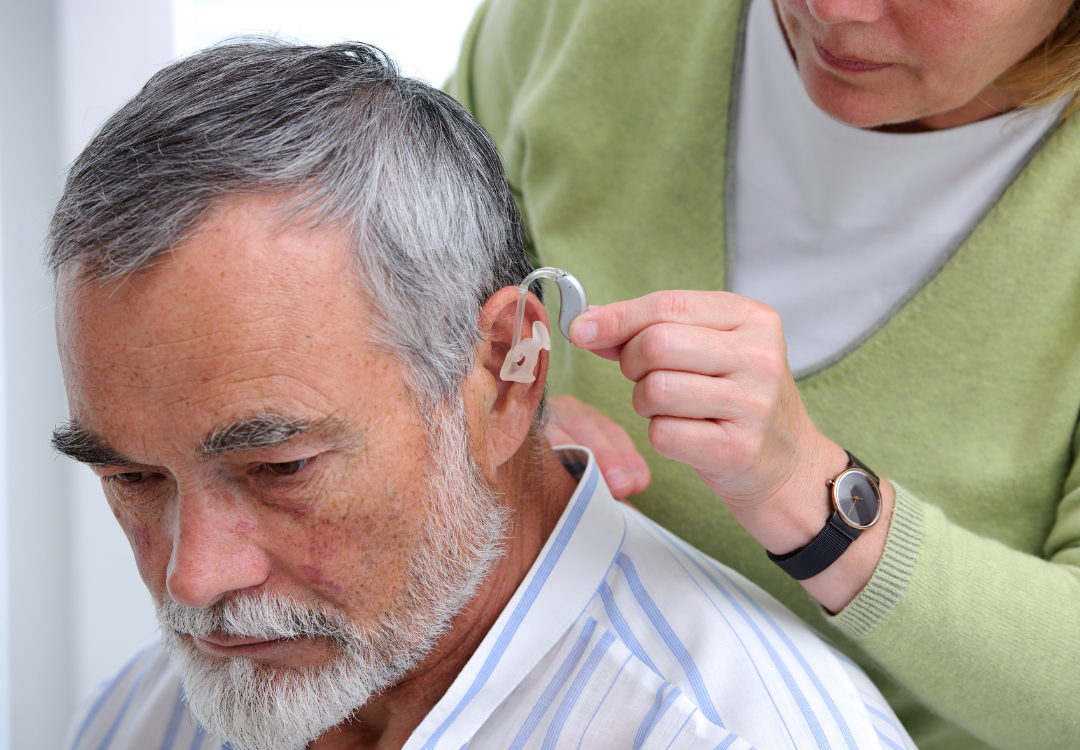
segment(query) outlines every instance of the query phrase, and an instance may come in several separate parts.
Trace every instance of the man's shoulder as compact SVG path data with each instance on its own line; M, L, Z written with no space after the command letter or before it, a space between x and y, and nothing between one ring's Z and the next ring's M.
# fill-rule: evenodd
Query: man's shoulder
M751 744L707 719L679 686L653 671L634 655L614 632L599 624L594 617L582 615L557 643L517 684L512 692L468 742L469 749L483 750L509 747L524 750L555 748L709 748L722 747L734 750L751 750Z
M701 608L708 612L717 612L718 599L738 611L746 607L763 613L799 630L810 630L806 624L766 591L737 571L705 554L636 509L624 503L617 504L626 522L626 533L617 557L608 576L608 582L618 579L624 580L631 593L641 597L645 583L662 583L671 594L667 597L676 608L685 607Z
M689 546L628 507L604 495L594 499L605 512L581 520L580 533L594 543L593 561L605 560L593 579L587 553L571 559L574 569L589 579L595 593L559 638L523 677L513 677L514 686L468 743L470 748L673 748L758 747L911 748L906 734L874 687L854 665L849 666L807 626L751 582ZM534 652L550 631L533 628L519 631L518 640L532 641ZM616 544L610 547L598 537L617 528ZM463 738L456 735L445 747L459 747ZM576 599L565 591L566 608Z
M623 506L627 534L618 554L586 613L611 632L646 671L677 688L711 723L734 732L759 747L801 747L826 738L829 746L879 747L882 736L890 737L900 748L911 742L875 687L865 675L794 614L753 582L694 548L631 508Z
M218 746L190 715L183 696L178 673L172 668L167 651L161 643L152 643L140 650L117 674L103 682L87 700L71 725L67 746L68 750L94 750L107 747L111 750L141 750L152 748L193 750Z

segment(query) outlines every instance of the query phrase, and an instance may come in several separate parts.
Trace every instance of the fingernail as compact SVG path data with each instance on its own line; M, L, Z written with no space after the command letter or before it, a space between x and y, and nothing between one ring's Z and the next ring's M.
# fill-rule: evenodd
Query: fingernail
M632 478L629 472L620 468L616 468L607 473L605 477L610 489L617 490L629 486L632 482Z
M590 321L582 321L575 326L572 335L574 342L579 345L589 344L596 339L598 332L596 324Z

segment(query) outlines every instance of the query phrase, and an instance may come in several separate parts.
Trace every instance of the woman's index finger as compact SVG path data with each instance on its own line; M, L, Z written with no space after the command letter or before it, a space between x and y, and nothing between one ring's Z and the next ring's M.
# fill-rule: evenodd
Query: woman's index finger
M570 328L571 341L578 347L590 350L608 349L619 347L653 325L668 323L706 327L717 330L733 330L745 320L748 305L754 301L727 292L685 291L660 291L639 298L600 306L590 306L589 310L575 318Z

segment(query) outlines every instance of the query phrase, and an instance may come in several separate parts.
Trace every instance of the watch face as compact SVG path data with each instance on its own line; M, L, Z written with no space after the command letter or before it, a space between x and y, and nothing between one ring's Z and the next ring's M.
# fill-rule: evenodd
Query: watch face
M869 475L859 469L851 469L841 474L837 479L834 486L834 504L849 525L861 528L869 527L876 521L880 510L879 490Z

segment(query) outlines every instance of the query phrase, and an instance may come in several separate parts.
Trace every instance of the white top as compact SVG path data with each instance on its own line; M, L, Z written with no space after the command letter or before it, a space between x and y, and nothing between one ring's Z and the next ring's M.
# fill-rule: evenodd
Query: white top
M872 750L915 748L897 718L865 674L759 587L677 539L628 506L613 499L593 459L586 449L567 447L559 451L570 469L583 477L560 520L522 584L452 686L407 741L407 750L571 748L733 748ZM73 724L72 750L211 750L225 745L194 722L182 699L180 681L161 644L147 647L115 678L105 684Z
M753 0L749 15L740 91L735 164L735 253L730 290L765 302L779 312L784 326L791 369L796 372L824 364L872 332L937 271L1012 180L1056 120L1060 107L1034 113L1019 112L947 130L914 134L892 134L859 129L834 120L815 105L805 91L770 0Z

